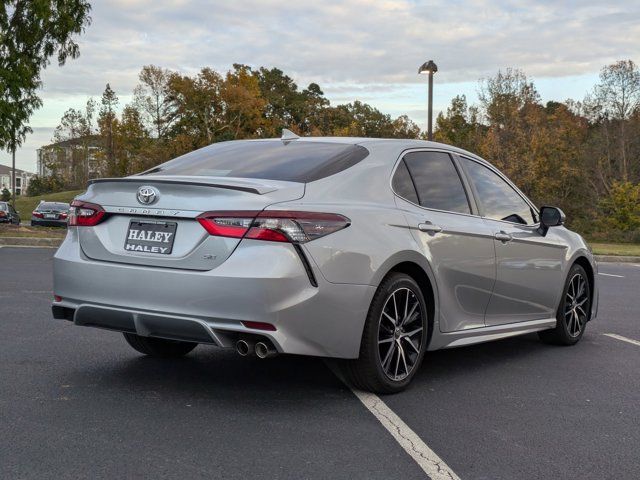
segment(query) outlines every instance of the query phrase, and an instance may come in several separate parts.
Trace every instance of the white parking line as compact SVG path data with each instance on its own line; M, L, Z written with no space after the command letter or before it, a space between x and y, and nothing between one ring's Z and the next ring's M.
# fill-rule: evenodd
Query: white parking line
M610 274L599 272L598 274L600 275L613 277L622 278L626 278L622 275Z
M638 346L640 346L640 341L632 339L619 335L611 333L604 333L603 335L625 342Z
M443 460L424 443L417 434L376 395L353 388L333 366L329 366L336 376L351 389L354 394L394 438L398 443L414 460L427 475L433 480L461 480Z

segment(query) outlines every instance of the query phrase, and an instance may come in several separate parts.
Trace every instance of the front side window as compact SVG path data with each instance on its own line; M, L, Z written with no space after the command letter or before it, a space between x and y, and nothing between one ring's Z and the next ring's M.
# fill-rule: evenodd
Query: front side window
M488 218L526 225L532 225L537 223L537 214L523 198L506 182L498 175L490 169L474 161L463 157L463 161L478 195L478 200L482 207L483 215Z
M404 160L415 185L420 205L427 208L452 212L469 214L471 209L459 175L450 156L446 153L440 152L412 152L405 155Z

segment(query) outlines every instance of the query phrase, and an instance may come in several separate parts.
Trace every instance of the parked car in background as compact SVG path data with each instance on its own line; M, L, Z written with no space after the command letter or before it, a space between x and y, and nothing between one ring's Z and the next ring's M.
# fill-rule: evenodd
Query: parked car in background
M66 203L56 202L50 202L42 201L32 213L31 222L32 226L66 227L70 205Z
M473 154L448 145L415 140L344 138L299 138L287 131L282 139L222 142L200 149L131 177L90 180L87 192L74 199L69 217L69 233L54 257L54 317L83 325L121 331L136 351L163 358L186 355L200 343L236 348L238 353L262 358L285 353L338 358L356 387L378 392L395 392L407 387L428 350L456 347L536 332L544 342L574 346L598 311L597 265L583 237L563 226L566 217L557 207L536 207L500 170Z
M6 202L0 202L0 223L4 223L13 224L19 225L21 220L19 215L17 211L13 207L10 203Z

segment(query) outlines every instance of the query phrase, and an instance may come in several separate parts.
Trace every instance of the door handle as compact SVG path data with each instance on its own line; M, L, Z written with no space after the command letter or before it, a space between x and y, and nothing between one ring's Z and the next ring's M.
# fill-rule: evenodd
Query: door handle
M504 243L511 241L513 238L511 235L503 231L500 231L494 235L494 238Z
M434 234L438 233L442 231L442 227L433 224L429 222L425 223L421 223L418 225L418 229L423 232Z

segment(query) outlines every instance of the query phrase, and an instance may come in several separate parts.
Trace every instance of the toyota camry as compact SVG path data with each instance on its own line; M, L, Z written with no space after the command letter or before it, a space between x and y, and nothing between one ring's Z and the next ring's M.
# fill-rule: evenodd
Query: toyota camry
M182 357L201 343L236 349L239 354L264 358L284 353L336 358L356 387L378 392L397 392L406 387L419 369L426 351L467 345L534 332L547 344L574 345L583 336L587 323L596 316L598 300L597 267L584 238L564 227L565 216L557 207L536 207L509 179L487 161L456 147L418 140L347 138L300 138L285 130L281 139L231 141L213 144L131 177L92 179L86 192L72 202L67 236L55 256L53 317L120 332L137 352L158 357Z

